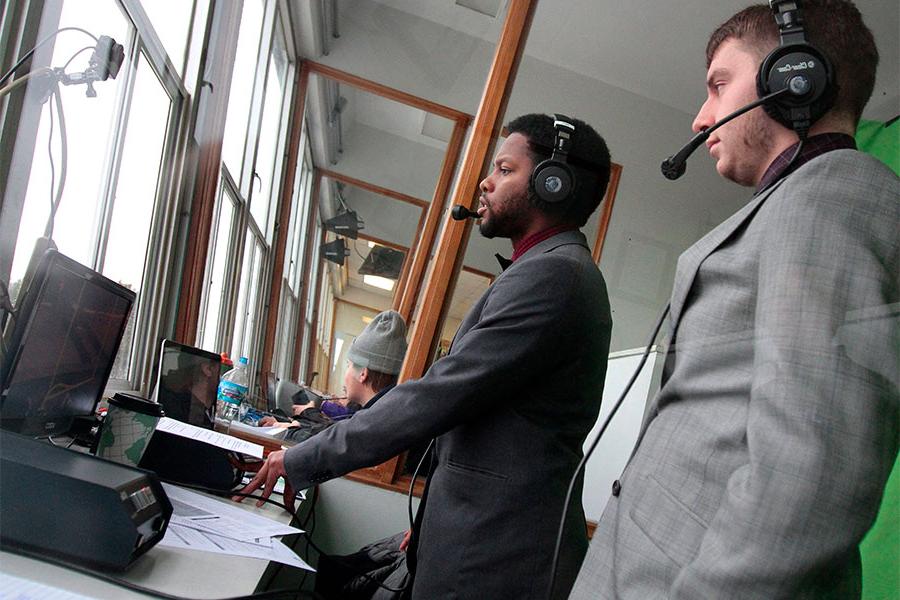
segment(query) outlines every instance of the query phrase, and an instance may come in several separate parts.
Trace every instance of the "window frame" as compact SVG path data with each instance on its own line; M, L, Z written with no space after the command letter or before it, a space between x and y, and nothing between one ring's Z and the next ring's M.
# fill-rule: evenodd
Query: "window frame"
M269 295L274 274L276 211L284 182L285 154L288 137L291 103L295 89L296 54L285 29L287 16L280 4L274 0L261 0L264 9L249 113L245 132L240 173L232 173L222 156L218 159L219 186L227 186L237 200L238 218L227 250L228 262L233 274L224 290L222 304L228 306L227 311L220 310L216 324L215 351L226 350L248 356L251 362L250 385L252 390L264 362L265 329L269 319ZM272 176L268 190L257 188L256 184L266 89L275 63L272 53L276 46L276 35L281 40L285 61L284 79L276 89L280 92L277 108L279 120L271 166ZM221 194L217 194L217 202L207 245L200 306L202 315L209 304L212 258L221 223L219 222ZM257 223L252 212L254 200L267 202L265 223ZM246 252L253 252L254 256L249 274L244 272ZM206 332L198 327L195 332L195 341L201 344ZM246 284L248 293L245 297L240 295ZM252 269L258 257L258 270ZM253 247L248 247L247 240L253 240ZM248 283L243 277L254 277Z

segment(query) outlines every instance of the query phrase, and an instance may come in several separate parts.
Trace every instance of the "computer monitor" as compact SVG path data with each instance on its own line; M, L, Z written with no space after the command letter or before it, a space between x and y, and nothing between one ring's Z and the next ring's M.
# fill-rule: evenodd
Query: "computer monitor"
M166 416L201 427L212 429L215 421L216 397L219 380L221 357L217 354L166 339L161 343L158 379L156 387L156 399L162 406Z
M133 292L51 248L46 251L26 278L31 283L19 295L14 318L8 322L0 353L0 427L28 435L51 435L67 431L75 417L92 415L107 383L136 296Z

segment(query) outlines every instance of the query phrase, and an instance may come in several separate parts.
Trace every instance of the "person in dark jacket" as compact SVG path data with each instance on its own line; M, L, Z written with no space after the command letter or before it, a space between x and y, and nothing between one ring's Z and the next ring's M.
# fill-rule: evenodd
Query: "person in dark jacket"
M328 428L336 421L350 417L358 410L369 408L395 385L406 353L406 323L397 311L389 310L378 314L352 343L348 351L348 364L344 376L345 399L341 402L330 400L317 404L312 401L294 406L295 415L282 436L286 441L302 442ZM305 391L301 390L295 398ZM329 408L328 402L333 403Z
M374 406L285 451L272 452L252 482L242 490L248 494L264 485L267 498L279 477L285 474L289 488L301 489L383 461L412 446L436 438L424 493L407 550L412 599L546 599L551 582L549 573L563 510L567 508L553 598L567 598L588 546L582 499L583 475L576 477L571 495L566 494L582 455L584 441L599 414L609 349L612 320L606 287L585 235L580 231L605 195L611 161L605 142L586 122L566 117L534 114L514 119L485 179L480 183L479 230L484 237L510 238L514 250L510 263L464 317L447 355L436 361L420 379L399 383Z

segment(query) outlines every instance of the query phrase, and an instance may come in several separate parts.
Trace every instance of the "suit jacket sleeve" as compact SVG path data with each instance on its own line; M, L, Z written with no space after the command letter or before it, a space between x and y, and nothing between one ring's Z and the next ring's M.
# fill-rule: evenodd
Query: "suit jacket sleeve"
M831 567L858 564L857 546L874 521L898 445L898 379L900 340L897 312L900 243L896 234L900 218L897 178L866 164L868 168L826 159L811 162L784 183L785 190L759 213L767 220L759 264L751 395L746 427L750 461L731 474L725 496L705 534L696 558L681 570L670 591L670 598L713 598L730 589L741 597L798 598L809 588L829 589Z
M584 269L596 266L554 255L552 252L524 260L507 271L494 283L477 322L454 341L450 354L434 363L421 379L406 382L392 389L372 407L347 420L338 422L313 438L286 451L285 465L289 480L298 489L342 475L353 470L383 462L414 444L426 441L492 407L485 400L501 402L513 397L537 373L553 368L554 360L562 360L566 329L572 328L570 304L577 295L577 281Z

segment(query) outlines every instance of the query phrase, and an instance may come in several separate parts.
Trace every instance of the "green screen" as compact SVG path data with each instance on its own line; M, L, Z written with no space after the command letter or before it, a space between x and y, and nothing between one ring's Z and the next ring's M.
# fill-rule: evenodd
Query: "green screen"
M863 571L863 600L897 600L900 596L900 458L898 458L890 475L877 519L873 527L866 536L860 546ZM859 149L880 159L900 176L900 122L894 121L889 127L878 121L861 121L856 134L856 141Z

